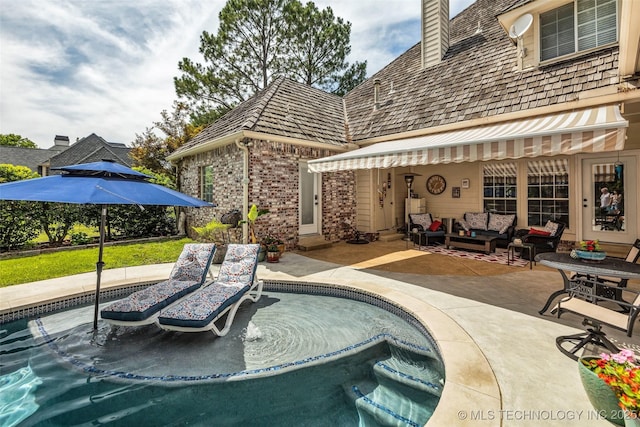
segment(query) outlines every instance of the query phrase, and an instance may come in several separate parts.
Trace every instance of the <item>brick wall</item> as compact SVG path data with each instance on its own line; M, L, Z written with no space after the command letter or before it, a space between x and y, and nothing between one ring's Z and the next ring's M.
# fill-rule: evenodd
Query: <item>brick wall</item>
M342 171L340 172L333 172L323 173L322 181L323 205L322 213L323 219L323 233L327 239L333 241L354 238L351 232L351 228L344 224L356 224L356 191L355 174L353 171Z
M211 151L182 159L178 166L178 171L180 191L196 197L201 197L200 184L200 168L204 166L213 166L214 184L213 201L217 206L213 208L187 208L187 232L189 236L194 237L191 227L205 225L214 218L220 219L222 215L232 209L242 210L242 164L243 154L234 144L218 148Z
M249 206L254 203L261 209L269 209L269 214L260 217L256 222L256 235L261 236L271 234L285 241L288 248L294 248L298 240L299 222L298 216L299 190L299 161L313 159L335 154L329 151L283 143L258 140L252 140L249 147ZM243 153L239 148L232 144L204 153L183 159L179 165L179 171L181 190L191 195L200 196L199 167L210 165L214 166L214 201L218 206L214 208L189 209L187 217L188 227L204 225L214 217L219 219L221 215L232 209L242 209L242 171ZM355 224L355 176L353 172L323 173L322 182L322 232L325 237L332 240L350 238L344 226L345 220Z

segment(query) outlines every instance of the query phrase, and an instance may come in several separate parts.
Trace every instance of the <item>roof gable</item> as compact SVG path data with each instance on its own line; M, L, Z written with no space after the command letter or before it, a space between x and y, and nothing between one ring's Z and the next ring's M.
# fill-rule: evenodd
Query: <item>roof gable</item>
M339 96L282 77L274 80L271 84L248 100L243 102L212 124L207 127L194 138L178 149L174 154L178 154L200 144L242 131L252 131L266 134L316 142L339 145L345 141L343 103Z
M103 160L107 159L116 161L127 166L132 166L132 160L129 156L130 149L124 145L119 143L110 143L94 133L77 141L64 151L52 157L50 161L51 167L57 167Z

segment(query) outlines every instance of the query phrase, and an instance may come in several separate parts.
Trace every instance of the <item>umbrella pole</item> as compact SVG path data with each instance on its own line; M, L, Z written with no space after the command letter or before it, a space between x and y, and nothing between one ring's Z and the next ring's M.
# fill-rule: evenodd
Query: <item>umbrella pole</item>
M105 226L107 210L107 206L103 204L101 211L100 231L99 250L98 262L96 263L96 267L97 277L95 298L94 311L93 327L94 331L97 330L98 321L99 303L100 290L101 280L101 275L104 264L103 260L103 251L105 236Z

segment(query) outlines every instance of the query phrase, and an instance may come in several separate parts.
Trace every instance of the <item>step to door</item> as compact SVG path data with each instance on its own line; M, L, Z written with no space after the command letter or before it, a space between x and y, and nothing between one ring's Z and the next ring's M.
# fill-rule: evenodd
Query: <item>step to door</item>
M330 248L333 244L332 242L327 240L322 236L310 236L308 237L300 237L297 246L299 250L307 251L319 249Z

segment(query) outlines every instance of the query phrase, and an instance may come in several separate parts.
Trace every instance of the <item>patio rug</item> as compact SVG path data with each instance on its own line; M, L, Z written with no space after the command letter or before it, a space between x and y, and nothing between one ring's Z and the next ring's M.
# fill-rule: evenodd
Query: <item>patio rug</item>
M488 255L483 252L477 252L453 249L446 249L444 245L436 244L437 245L425 246L421 246L419 250L449 256L470 259L488 262L496 264L500 264L507 265L507 253L506 249L496 249L496 252ZM528 265L528 261L520 258L516 255L515 259L508 265L523 267Z

